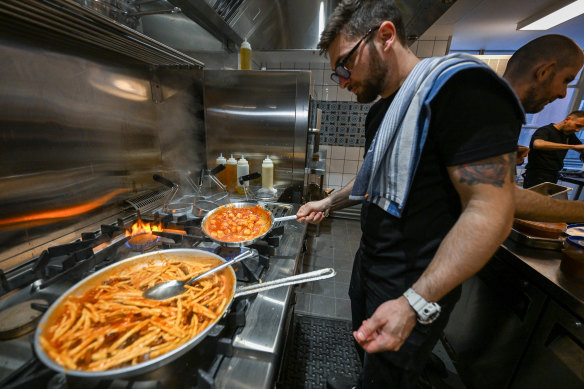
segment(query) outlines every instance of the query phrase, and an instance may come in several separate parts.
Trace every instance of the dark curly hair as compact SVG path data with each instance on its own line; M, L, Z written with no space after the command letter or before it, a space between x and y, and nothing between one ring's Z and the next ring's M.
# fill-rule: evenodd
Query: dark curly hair
M394 2L390 0L343 0L335 9L329 18L317 46L321 55L327 53L330 45L335 38L341 33L345 34L348 38L355 38L363 36L370 28L378 26L384 21L391 21L395 26L398 39L402 44L407 45L405 30L401 14Z

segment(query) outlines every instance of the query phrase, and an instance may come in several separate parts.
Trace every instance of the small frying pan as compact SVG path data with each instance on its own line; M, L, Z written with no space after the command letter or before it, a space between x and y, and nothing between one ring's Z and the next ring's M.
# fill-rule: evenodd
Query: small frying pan
M271 231L275 223L282 221L293 220L297 219L296 215L285 216L285 217L274 218L273 214L262 206L253 202L236 202L219 207L207 213L207 215L202 219L201 225L203 233L213 241L223 246L230 247L241 247L251 245L264 237ZM208 222L210 218L225 207L242 208L254 207L257 206L263 207L269 219L269 228L264 233L249 240L236 242L223 241L212 237L209 233Z

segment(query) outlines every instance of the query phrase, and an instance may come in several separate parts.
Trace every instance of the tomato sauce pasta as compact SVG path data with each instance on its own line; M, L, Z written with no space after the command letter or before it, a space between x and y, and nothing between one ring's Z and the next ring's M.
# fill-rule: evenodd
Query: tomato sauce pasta
M187 280L220 263L219 259L206 257L199 260L176 260L162 256L161 259L146 261L107 274L80 295L71 294L64 299L50 316L39 339L42 348L50 358L67 369L91 371L100 371L130 366L163 355L190 340L218 319L230 301L234 282L232 274L226 269L212 275L187 288L185 293L163 301L151 300L143 297L143 291L156 284L170 280Z

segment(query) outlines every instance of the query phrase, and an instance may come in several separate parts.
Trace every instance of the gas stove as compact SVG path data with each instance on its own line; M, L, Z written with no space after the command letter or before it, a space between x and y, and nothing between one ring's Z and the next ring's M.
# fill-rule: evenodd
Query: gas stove
M78 239L69 243L50 246L37 257L7 272L0 271L0 353L0 387L5 388L106 388L129 387L152 388L206 388L239 386L259 388L273 386L283 351L284 340L293 310L293 294L290 287L270 290L235 301L231 310L212 330L202 343L180 358L147 374L121 380L107 381L88 381L57 374L44 366L34 355L32 344L36 323L48 307L71 286L88 275L120 260L151 251L179 248L195 248L215 253L228 260L240 253L242 249L223 247L205 237L200 228L201 217L188 212L180 214L165 214L160 207L145 215L138 212L131 218L120 218L114 223L101 225L98 229L81 233ZM239 285L281 278L295 274L300 262L306 225L295 222L289 222L273 228L268 236L250 246L255 255L234 266ZM156 227L149 239L137 239L125 233L138 223ZM297 206L283 203L262 203L277 217L297 212Z

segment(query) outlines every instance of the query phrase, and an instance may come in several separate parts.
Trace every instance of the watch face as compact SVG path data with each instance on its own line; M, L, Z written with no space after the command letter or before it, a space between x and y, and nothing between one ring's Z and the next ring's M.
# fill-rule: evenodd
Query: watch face
M436 320L439 315L441 310L440 306L436 303L427 303L421 310L418 314L418 321L423 324L429 324Z

